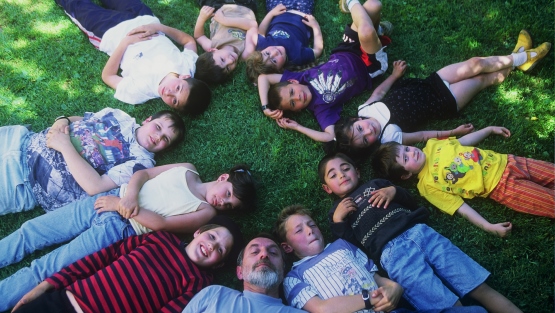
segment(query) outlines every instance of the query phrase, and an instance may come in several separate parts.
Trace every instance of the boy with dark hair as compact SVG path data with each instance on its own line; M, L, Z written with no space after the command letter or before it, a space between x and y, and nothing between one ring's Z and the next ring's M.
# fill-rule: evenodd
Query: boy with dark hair
M440 309L460 305L459 299L467 295L476 300L491 312L521 312L514 304L489 286L485 282L490 273L445 238L424 223L429 215L427 208L418 207L408 191L382 179L373 179L359 186L359 173L351 159L341 152L324 157L319 163L318 170L323 189L329 194L333 194L339 197L328 214L331 228L334 235L362 245L371 257L378 260L391 279L401 284L405 290L404 296L417 310Z
M170 107L183 113L193 115L201 113L208 107L211 99L211 92L207 85L194 79L195 63L198 57L195 40L189 35L179 30L162 24L153 14L150 8L138 0L101 0L103 8L89 0L56 0L73 22L86 34L93 45L110 56L102 72L102 80L115 91L115 99L131 104L139 104L151 99L160 97ZM166 36L172 39L184 48L181 52ZM117 73L121 67L121 76Z
M504 127L490 126L457 139L453 138L442 140L430 139L423 150L394 143L384 144L377 152L373 160L374 171L378 175L395 179L408 179L414 175L419 179L417 187L421 195L440 210L451 215L457 213L478 227L500 237L508 236L512 229L512 224L508 222L492 224L462 200L477 197L487 197L516 211L555 219L555 165L548 162L515 156L511 154L501 154L493 151L472 147L492 134L500 135L506 138L510 137L510 131Z
M70 265L44 281L23 297L13 309L17 312L62 312L75 310L77 312L181 312L194 295L203 288L211 284L213 277L211 270L223 266L226 259L233 260L243 243L243 238L238 226L228 218L219 216L195 232L194 237L190 243L183 242L176 236L163 231L130 237L113 244ZM154 276L148 278L145 274Z
M201 54L196 62L196 67L197 71L195 77L208 83L220 83L226 80L231 74L237 65L240 58L244 60L254 51L256 45L258 26L253 10L246 6L235 4L224 4L218 9L204 5L201 9L195 25L194 33L194 37L199 45L203 48L205 52ZM210 38L206 37L204 30L204 23L212 18L210 25ZM200 1L199 4L203 5L204 1Z
M373 312L384 311L389 312L395 308L403 292L403 288L398 284L376 274L377 268L373 261L368 259L364 252L345 240L339 239L325 246L323 237L310 212L300 205L293 205L281 210L276 225L282 241L282 246L286 252L292 252L302 260L294 263L293 267L284 280L284 288L288 302L292 305L310 312L322 312L326 309L331 309L335 312L352 312L356 311ZM445 312L465 312L484 313L485 309L478 307L456 307L443 310L422 310L417 312ZM404 309L399 309L391 312L411 312Z
M334 123L338 121L344 103L356 95L372 87L372 78L382 74L387 70L387 56L380 40L389 41L385 36L378 37L377 30L380 22L381 2L377 0L368 0L362 5L356 0L351 0L349 8L354 22L345 28L343 40L332 52L329 61L321 65L302 72L290 72L286 71L282 74L259 75L258 80L259 96L264 114L276 120L279 126L283 128L296 130L317 141L324 142L332 141L334 137ZM288 118L283 118L283 111L299 111L306 108L312 111L319 124L322 131L318 131L307 128Z
M155 166L154 153L159 152L180 141L183 137L185 130L183 120L172 111L163 111L146 119L141 126L131 117L121 110L107 108L95 113L87 113L82 117L75 116L69 117L59 116L51 127L38 133L34 133L22 126L8 126L0 127L0 168L5 177L0 187L0 215L33 209L37 205L41 205L45 211L51 211L69 203L85 197L107 191L128 182L134 172Z

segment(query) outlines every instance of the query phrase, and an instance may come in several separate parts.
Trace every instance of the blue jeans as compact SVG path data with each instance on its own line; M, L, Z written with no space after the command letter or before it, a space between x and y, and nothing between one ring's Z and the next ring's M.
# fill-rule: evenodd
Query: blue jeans
M0 215L30 210L34 208L37 204L32 188L28 180L29 169L26 160L26 150L29 138L33 133L23 126L5 126L0 128Z
M484 308L477 306L459 306L455 307L452 307L444 309L424 310L417 311L413 311L405 309L401 309L392 311L391 313L487 313L487 312Z
M484 282L490 273L454 245L447 239L425 224L417 224L389 242L383 248L380 263L392 280L400 284L405 290L403 295L416 310L426 310L446 308L452 307L459 299L473 290Z
M47 214L42 215L26 222L16 231L0 241L0 267L20 261L24 256L36 250L60 243L68 242L40 258L33 261L29 267L22 268L14 274L0 282L0 294L3 298L0 302L0 312L12 307L29 291L41 282L66 266L117 241L136 234L131 225L116 212L108 212L97 214L94 208L94 203L97 198L104 195L115 195L119 194L119 188L80 200L69 204Z

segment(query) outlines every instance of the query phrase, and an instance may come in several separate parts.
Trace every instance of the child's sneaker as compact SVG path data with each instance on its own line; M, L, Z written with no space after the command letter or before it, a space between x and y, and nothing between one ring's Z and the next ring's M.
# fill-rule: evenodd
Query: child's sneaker
M527 54L527 61L523 64L517 67L520 70L524 72L528 72L534 68L538 61L545 57L549 51L551 47L551 43L547 42L544 42L539 46L534 49L530 49L525 51Z
M341 12L344 13L350 13L349 9L348 8L348 0L339 0L339 7Z
M513 51L513 53L517 53L532 49L532 40L530 34L524 29L520 31L518 38L517 43Z
M387 21L382 21L379 23L378 36L385 36L390 37L392 33L393 29L393 26L391 22Z

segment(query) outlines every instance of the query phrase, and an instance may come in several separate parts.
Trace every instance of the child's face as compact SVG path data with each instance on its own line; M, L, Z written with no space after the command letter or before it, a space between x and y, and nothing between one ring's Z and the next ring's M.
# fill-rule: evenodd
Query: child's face
M181 111L185 105L187 101L190 91L189 85L185 79L189 78L189 75L185 75L177 76L177 74L171 73L160 82L158 88L158 92L163 101L169 106L174 109Z
M282 69L286 61L287 57L285 49L283 46L270 46L260 51L262 54L264 62L266 65L272 64L278 69Z
M225 73L228 74L232 72L235 68L237 64L238 56L235 52L224 49L218 49L213 51L212 52L213 60L218 67L223 68Z
M308 86L299 83L295 81L290 84L281 88L279 92L280 96L282 100L280 104L280 109L287 111L300 111L308 106L312 98L312 95Z
M366 119L360 119L352 125L352 136L351 141L353 146L357 148L363 148L368 147L377 141L380 135L381 131L381 125L376 119L372 118L368 118Z
M301 258L315 255L323 251L325 245L323 237L317 225L309 216L296 214L289 217L285 223L286 239L286 243L284 246L285 252L294 252L297 257Z
M215 267L223 262L232 248L233 242L233 237L227 228L223 227L219 227L199 233L199 231L195 232L193 240L186 246L185 251L192 261L197 265L204 268L210 268Z
M426 159L426 155L419 149L415 147L401 145L398 150L396 159L397 163L401 165L404 169L412 174L418 174L422 169L425 163ZM406 178L410 177L410 175L407 177Z
M143 123L141 127L137 129L136 134L137 142L147 150L154 153L159 152L167 148L174 142L178 135L171 126L174 125L172 121L166 118L162 117L152 120L150 116Z
M219 210L227 210L232 209L238 207L241 203L239 199L234 196L233 191L233 186L231 182L228 182L229 174L222 174L213 186L207 190L206 195L206 201L215 208Z
M325 183L322 187L328 194L332 193L340 197L344 197L351 192L356 189L360 176L358 170L350 163L340 158L334 158L327 162L325 169L324 179Z

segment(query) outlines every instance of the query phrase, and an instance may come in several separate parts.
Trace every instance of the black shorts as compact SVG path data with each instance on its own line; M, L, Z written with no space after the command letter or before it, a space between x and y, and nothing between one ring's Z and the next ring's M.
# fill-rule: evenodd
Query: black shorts
M22 305L16 312L19 313L38 313L36 312L45 313L74 313L76 312L74 308L66 294L66 289L58 289L51 291L47 292L41 295L33 301L27 304Z

